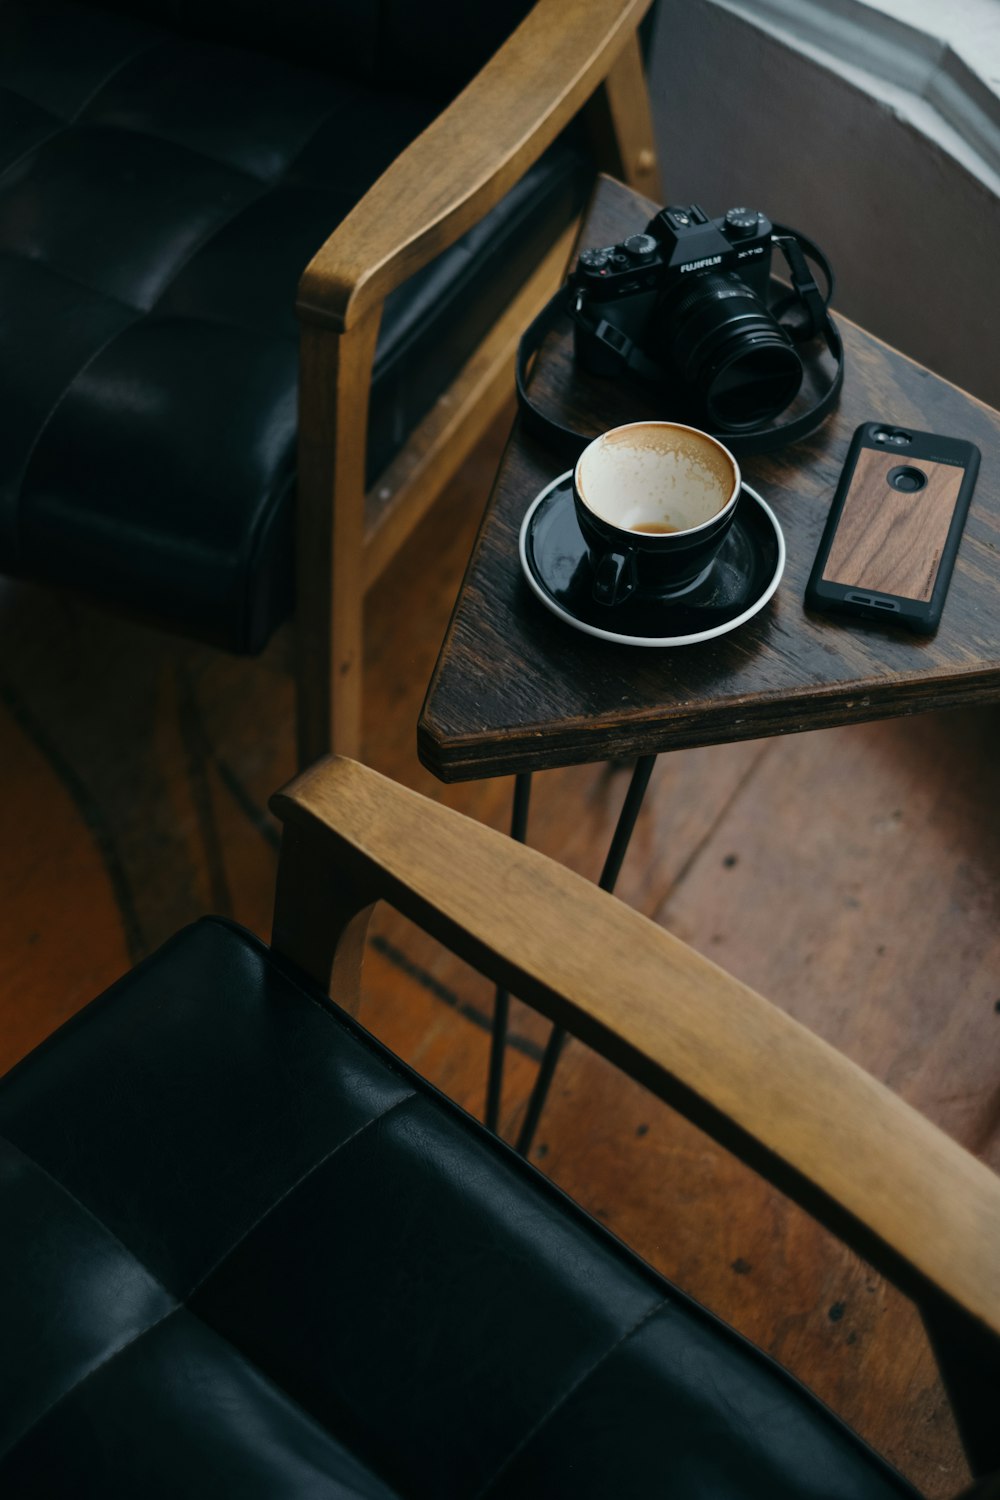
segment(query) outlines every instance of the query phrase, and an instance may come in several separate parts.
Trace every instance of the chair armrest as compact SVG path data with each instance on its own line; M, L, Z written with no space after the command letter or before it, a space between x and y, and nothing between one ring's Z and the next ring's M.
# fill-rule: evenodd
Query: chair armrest
M483 972L568 1029L727 1145L832 1228L920 1302L939 1292L996 1336L1000 1330L1000 1179L892 1092L788 1015L646 918L541 854L350 761L333 759L313 767L270 801L285 826L290 855L308 860L310 891L318 868L328 870L341 907L357 911L382 897ZM295 916L288 894L304 884L286 864L283 850L274 938L275 949L296 960Z
M538 0L530 14L470 84L393 163L333 233L307 267L300 281L297 306L301 320L345 330L394 288L454 241L493 207L592 95L634 33L652 0Z

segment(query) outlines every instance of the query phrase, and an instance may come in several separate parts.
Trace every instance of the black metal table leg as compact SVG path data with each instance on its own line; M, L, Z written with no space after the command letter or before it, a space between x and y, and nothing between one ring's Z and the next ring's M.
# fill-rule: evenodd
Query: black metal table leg
M614 889L645 794L657 755L649 755L638 758L599 882L600 888L610 892ZM516 1148L524 1156L529 1152L566 1036L565 1029L555 1026L552 1030L529 1101Z
M498 986L495 995L485 1114L484 1119L488 1129L497 1132L500 1107L509 1011L509 993L503 988ZM523 844L526 840L527 823L532 777L532 773L517 774L515 782L510 836Z

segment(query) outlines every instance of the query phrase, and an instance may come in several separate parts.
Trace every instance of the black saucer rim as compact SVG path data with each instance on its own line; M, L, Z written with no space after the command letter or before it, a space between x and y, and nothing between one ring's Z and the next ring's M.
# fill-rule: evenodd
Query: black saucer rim
M535 560L528 538L533 535L538 515L547 503L572 502L572 470L567 470L546 485L529 504L520 527L519 548L522 570L534 594L547 609L571 627L594 638L628 646L664 648L695 644L723 636L737 629L760 612L774 595L783 576L786 560L786 549L783 531L773 510L760 494L745 482L741 482L741 503L737 510L737 518L744 498L753 503L759 521L768 527L773 534L777 552L775 566L758 592L747 600L745 608L731 618L708 628L671 635L663 635L646 632L628 634L594 625L572 611L552 593ZM680 601L662 600L662 608L667 613L693 607ZM744 534L754 547L754 528L744 524ZM654 601L648 600L649 607L655 607Z

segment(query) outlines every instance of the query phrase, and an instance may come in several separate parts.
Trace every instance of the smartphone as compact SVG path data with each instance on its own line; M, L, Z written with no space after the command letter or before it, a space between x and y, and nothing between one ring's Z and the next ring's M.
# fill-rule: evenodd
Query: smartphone
M938 626L980 463L980 451L969 441L871 421L855 430L806 591L805 602L810 608L899 624L919 633L932 634Z

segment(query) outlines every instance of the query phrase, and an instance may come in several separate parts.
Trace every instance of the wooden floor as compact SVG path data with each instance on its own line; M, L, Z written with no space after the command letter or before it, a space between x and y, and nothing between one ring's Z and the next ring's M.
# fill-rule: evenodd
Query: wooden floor
M996 1166L1000 1166L1000 814L997 712L990 709L684 753L660 759L620 882L619 893L803 1019ZM130 625L28 586L5 584L0 592L0 766L4 775L0 872L0 1072L180 924L208 911L227 912L266 935L277 839L265 800L293 771L292 696L283 637L258 661L240 661ZM967 1474L922 1331L910 1307L812 1223L580 1045L568 1047L533 1152L539 1165L656 1265L790 1366L932 1497L956 1494ZM415 760L415 721L499 451L502 423L370 600L366 758L379 769L501 828L509 821L510 783L440 787ZM403 1056L471 1110L482 1109L491 993L473 974L389 913L377 919L363 1020ZM596 879L630 769L600 766L536 777L529 833L531 842ZM513 1134L535 1071L546 1028L515 1006L504 1108L504 1131Z

